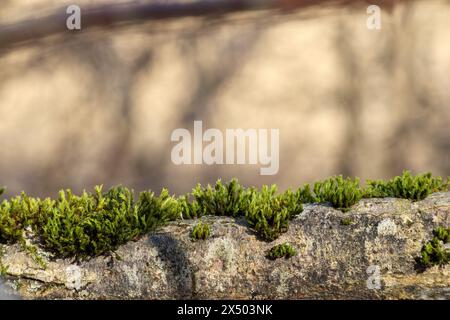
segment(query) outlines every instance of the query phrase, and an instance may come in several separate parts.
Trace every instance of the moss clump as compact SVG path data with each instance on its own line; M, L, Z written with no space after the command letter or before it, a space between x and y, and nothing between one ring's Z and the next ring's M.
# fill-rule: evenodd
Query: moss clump
M449 242L450 242L450 228L438 227L433 232L433 234L434 236L445 244Z
M0 242L4 243L17 241L22 239L23 231L27 226L34 224L36 217L35 213L38 211L39 200L28 197L26 194L22 193L21 195L11 199L10 201L5 200L1 202L0 207Z
M191 233L191 238L193 241L202 240L206 240L211 234L211 229L209 224L205 223L199 222L194 227Z
M363 196L364 192L359 183L359 178L352 179L348 177L344 179L342 175L327 178L326 180L314 183L313 192L308 184L299 190L300 199L304 202L313 202L320 203L329 202L336 208L345 211L360 200Z
M0 260L0 276L6 276L8 272L8 266L3 265Z
M318 198L314 195L309 184L306 184L302 186L304 187L300 187L297 192L298 193L299 201L302 203L314 203L318 202Z
M274 260L279 258L283 258L283 257L287 259L292 257L296 255L298 253L295 249L291 244L287 243L282 243L284 244L277 245L271 248L267 254L267 258Z
M450 239L450 228L439 227L433 231L433 238L429 241L422 247L421 254L419 260L419 264L422 268L426 268L435 265L444 265L450 262L450 249L443 246L445 244L449 243Z
M176 220L181 218L181 203L175 197L170 195L168 189L163 189L158 197L152 191L144 191L139 194L139 199L136 204L137 210L137 214L139 218L138 228L140 229L140 233L145 233L156 229L166 224L167 222Z
M411 175L410 171L404 171L402 176L398 176L388 181L378 180L374 181L370 180L367 181L367 187L365 193L365 197L370 198L379 198L390 197L410 199L415 201L424 199L433 192L447 191L450 183L449 177L446 182L440 177L433 177L431 173L426 173L413 176Z
M261 190L254 188L243 188L235 178L226 184L219 181L213 186L203 187L199 185L190 193L176 198L164 188L159 196L150 191L141 192L136 202L133 191L121 186L115 187L106 192L97 186L94 193L83 192L80 196L75 195L69 190L60 191L58 199L41 199L28 197L25 193L0 203L0 243L24 242L23 235L26 228L31 228L43 247L61 257L74 256L78 257L99 255L114 250L120 245L158 228L173 220L196 218L207 215L243 217L263 240L272 241L288 230L291 219L303 211L302 203L329 202L336 208L346 210L363 196L368 197L394 196L416 200L424 198L432 192L447 190L450 182L448 178L446 183L440 177L434 178L429 173L414 177L406 170L401 177L397 177L389 181L368 181L368 186L365 190L360 187L359 180L336 176L314 184L313 188L308 184L296 190L278 193L276 186L263 186ZM428 247L424 261L433 261L433 256L442 256L436 243ZM343 219L342 224L347 226L352 221L348 219Z
M248 194L235 178L228 183L224 185L219 178L213 188L210 184L205 189L199 184L193 189L191 194L180 198L182 209L183 218L196 218L204 215L227 216L235 217L245 215L248 204ZM188 201L189 197L193 198L192 202Z
M70 190L60 192L59 199L55 201L47 199L40 204L41 223L38 232L45 247L63 257L70 256L95 256L115 249L120 245L139 236L163 225L172 218L177 209L175 200L164 189L159 198L149 192L141 192L138 203L134 203L134 193L125 187L120 186L111 189L104 194L101 187L96 187L94 194L84 192L81 196L73 195Z
M209 185L205 188L200 185L193 189L191 194L183 196L178 199L183 218L194 218L201 217L205 215L226 216L230 216L235 217L244 216L251 227L255 229L260 237L265 240L271 241L277 238L281 232L287 232L289 222L294 216L302 211L302 205L298 194L289 190L281 194L277 194L277 186L263 186L261 192L254 188L250 188L246 189L239 185L236 179L232 179L229 183L223 184L219 179L213 187ZM193 201L188 201L190 197Z
M113 188L108 193L102 193L102 187L96 187L94 195L86 192L79 196L73 195L70 190L60 191L59 198L55 201L48 199L41 203L41 212L43 216L43 223L39 230L44 246L61 256L96 255L112 250L121 244L137 236L140 231L139 227L140 221L136 207L133 202L133 193L127 189L122 187Z
M303 208L301 203L299 200L299 192L295 193L289 190L281 194L277 194L277 187L274 184L270 187L264 185L260 192L254 189L250 190L249 202L246 214L246 219L250 226L257 231L258 235L263 239L267 241L273 241L282 233L287 231L291 219L298 214L302 212Z
M4 276L7 275L8 270L8 266L4 264L2 258L4 254L4 251L2 247L0 247L0 276Z
M346 217L342 219L341 219L340 223L342 223L340 224L344 226L348 226L352 224L353 224L353 222L351 218Z

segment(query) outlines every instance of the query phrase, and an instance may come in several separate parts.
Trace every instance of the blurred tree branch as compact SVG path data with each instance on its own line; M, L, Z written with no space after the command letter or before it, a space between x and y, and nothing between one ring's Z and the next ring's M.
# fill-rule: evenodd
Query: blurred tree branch
M339 5L350 5L377 4L388 9L402 0L362 0L358 1L352 0L200 0L191 2L174 2L170 3L140 2L132 1L125 3L116 3L86 6L81 7L82 13L82 30L94 27L105 27L123 24L130 24L142 21L187 17L218 16L235 12L263 10L274 9L284 11L290 11L312 6ZM16 45L35 40L51 35L69 32L66 27L66 20L68 16L66 12L67 7L60 7L47 16L26 19L10 24L0 24L0 49L10 48Z

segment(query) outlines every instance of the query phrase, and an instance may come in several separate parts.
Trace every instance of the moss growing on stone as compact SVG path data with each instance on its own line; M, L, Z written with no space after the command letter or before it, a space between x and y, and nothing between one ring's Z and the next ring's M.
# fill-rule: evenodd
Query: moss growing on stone
M450 262L450 248L446 248L444 245L450 243L450 228L438 227L433 232L433 238L429 241L422 247L421 254L419 260L419 265L424 268L430 267L434 265L444 265Z
M8 271L8 266L4 266L0 261L0 276L4 276L7 275Z
M378 180L375 181L367 180L367 187L365 193L365 197L370 198L379 198L390 197L410 199L415 201L424 199L433 192L447 191L449 186L450 181L448 177L446 182L440 177L433 177L431 173L420 174L415 176L411 175L410 171L404 171L402 176L398 176L388 181Z
M313 193L309 184L305 184L304 186L299 188L297 192L298 192L299 201L302 203L314 203L318 202L318 200L316 196Z
M150 191L141 192L136 202L133 191L121 186L115 187L106 192L97 186L94 193L83 192L80 196L75 195L69 190L60 191L58 199L43 199L28 197L25 193L0 203L0 243L22 242L25 229L32 231L39 244L59 257L80 256L94 256L113 251L120 245L158 228L173 220L196 218L208 215L244 217L249 225L263 240L272 241L288 230L290 221L303 210L302 203L321 202L330 202L333 206L342 210L347 210L363 196L368 197L394 196L416 200L425 197L432 192L448 190L449 181L445 182L439 177L433 178L429 173L414 177L408 172L389 181L369 182L366 190L360 187L359 180L337 176L314 184L313 189L308 184L295 191L288 190L279 194L276 186L263 186L261 190L241 186L236 179L224 184L220 180L213 186L203 187L199 185L189 193L176 198L164 188L159 196ZM436 243L427 247L424 262L433 261L433 256L442 256ZM342 224L348 225L351 220L343 219Z
M173 217L178 209L176 201L168 194L167 190L163 190L159 198L150 192L141 192L138 202L134 202L133 191L121 186L113 188L103 194L101 186L95 188L94 194L84 192L81 196L73 195L70 190L60 192L59 199L55 201L47 199L40 204L41 224L38 229L38 233L45 247L61 256L95 256L115 249L120 245L139 236L155 229L163 225Z
M196 218L204 215L227 216L237 217L238 216L244 216L248 206L249 193L240 185L236 179L232 179L229 183L223 184L219 178L213 188L210 184L204 188L199 184L193 189L191 194L180 198L182 203L182 214L184 218ZM188 202L189 196L194 199L192 202Z
M191 238L193 241L202 240L206 240L211 234L211 229L209 224L207 223L202 223L201 221L195 225L191 233Z
M292 257L296 255L298 253L295 249L291 244L287 243L282 243L284 244L277 245L271 248L266 257L272 260L275 260L279 258L283 258L283 257L287 259Z
M21 195L13 198L8 201L6 200L2 201L0 205L0 242L14 242L20 240L23 234L23 231L28 225L35 224L36 215L34 214L38 212L39 199L35 199L28 197L24 192Z
M254 188L244 189L235 178L228 183L223 184L219 179L213 187L209 185L205 188L200 185L193 189L191 194L179 198L183 218L194 218L206 215L225 216L230 216L235 217L244 216L249 224L258 234L264 240L271 241L277 238L279 234L288 230L288 225L291 218L302 211L302 205L298 194L289 190L278 195L276 185L270 186L263 186L261 191ZM192 197L192 201L188 200Z
M446 243L450 242L450 228L438 227L433 231L433 235L441 241L446 244Z
M340 225L347 226L348 226L352 224L353 222L351 218L346 217L342 219L341 219L340 223L342 224Z
M2 247L0 247L0 276L5 276L7 274L8 270L8 266L4 264L2 258L4 254L4 251Z
M270 187L264 185L260 192L252 189L246 214L246 219L249 224L258 234L261 238L267 241L273 241L282 233L286 232L288 229L289 223L292 218L302 212L303 208L299 198L299 193L295 193L290 190L280 194L277 194L277 187L273 185Z
M363 196L364 192L359 183L359 178L352 179L348 177L344 179L342 175L339 175L314 183L313 192L308 184L299 190L300 197L302 201L307 202L325 203L327 202L332 204L332 206L343 211L347 210L353 205L357 203Z
M45 221L39 231L43 242L46 247L61 256L84 255L97 255L113 249L138 235L140 231L140 223L145 221L138 216L137 208L134 204L132 192L126 188L120 187L114 188L105 194L100 187L96 187L95 194L89 194L85 192L80 196L75 195L69 190L60 192L57 201L46 201L42 203L41 208Z
M141 233L155 230L170 221L173 221L181 218L181 203L175 197L170 195L168 189L163 189L159 196L150 191L144 191L139 194L139 199L136 204L137 210L137 214L139 218L139 228Z

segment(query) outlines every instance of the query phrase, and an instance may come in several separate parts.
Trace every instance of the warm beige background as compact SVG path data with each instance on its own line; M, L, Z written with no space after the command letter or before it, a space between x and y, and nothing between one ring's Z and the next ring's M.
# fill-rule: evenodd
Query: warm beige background
M102 183L107 186L122 183L136 189L169 187L176 192L185 192L197 182L212 182L219 177L226 179L236 176L245 184L279 183L281 187L295 186L334 174L357 175L363 178L383 178L398 174L405 168L450 176L450 7L445 0L410 1L382 14L382 31L371 31L366 28L365 10L333 9L310 9L285 16L267 13L234 15L223 20L193 19L143 24L106 30L85 30L77 36L71 34L47 39L11 50L0 50L0 185L8 185L9 195L24 190L35 195L54 195L60 187L80 189ZM280 128L280 170L277 176L259 177L259 166L174 166L170 159L172 129L183 127L191 129L194 119L202 120L207 128ZM0 24L47 12L62 1L30 0L3 0L0 6ZM80 4L100 1L72 1Z

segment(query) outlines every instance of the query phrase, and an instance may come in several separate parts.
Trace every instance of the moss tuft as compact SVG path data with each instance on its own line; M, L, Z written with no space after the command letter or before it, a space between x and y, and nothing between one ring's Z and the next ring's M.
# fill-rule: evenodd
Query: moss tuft
M439 227L433 231L433 238L425 244L422 248L419 260L419 265L424 268L430 267L434 265L444 265L450 262L450 249L442 246L450 242L450 228Z
M315 183L312 192L309 185L306 185L299 189L298 193L302 202L331 203L333 207L345 211L358 202L363 196L364 192L359 183L359 178L352 179L348 177L344 179L342 175L339 175Z
M264 185L260 192L252 188L246 215L246 219L249 224L258 234L261 238L267 241L273 241L282 233L287 231L291 219L303 211L302 205L299 199L299 192L295 193L290 190L280 194L277 194L277 187L273 185L270 187Z
M205 223L199 222L194 227L191 233L191 238L193 241L202 240L206 240L211 234L211 229L209 224Z
M178 209L176 201L168 194L167 190L163 190L159 198L150 192L141 192L138 202L134 202L133 191L121 186L115 187L103 194L101 186L97 186L94 194L84 192L81 196L74 196L70 190L60 192L59 199L55 201L47 199L39 204L42 224L38 227L38 232L45 247L63 257L70 256L95 256L115 249L120 245L143 234L156 229L172 219Z
M28 197L24 192L21 195L13 198L9 201L3 200L0 205L0 242L5 243L15 242L23 238L23 230L28 226L36 223L36 213L38 212L39 200Z
M370 180L367 181L367 187L365 193L365 198L379 198L390 197L410 199L415 201L424 199L433 192L447 191L450 184L449 177L446 182L440 177L433 177L431 173L426 173L413 176L411 175L410 171L404 171L402 176L398 176L388 181L378 180L374 181Z
M244 215L248 204L248 196L246 192L236 179L232 179L229 183L223 184L219 178L213 188L210 184L205 189L199 184L193 189L191 194L183 197L181 197L183 211L182 212L184 218L196 218L204 215L227 216L235 217ZM189 197L193 197L193 202L188 201Z
M283 258L283 257L287 259L292 257L296 255L298 253L297 252L291 244L287 243L282 243L284 244L277 245L271 248L267 254L267 258L274 260L279 258Z
M342 223L340 224L344 226L348 226L352 224L353 224L353 222L351 218L346 217L342 219L341 219L340 223Z
M4 251L2 247L0 247L0 276L6 276L8 272L8 266L4 264L2 258L4 254Z

